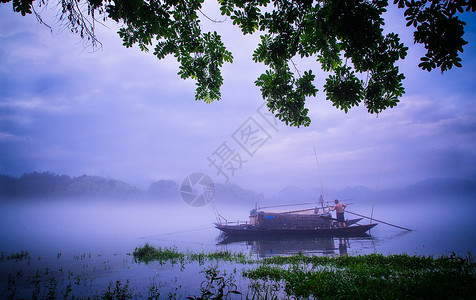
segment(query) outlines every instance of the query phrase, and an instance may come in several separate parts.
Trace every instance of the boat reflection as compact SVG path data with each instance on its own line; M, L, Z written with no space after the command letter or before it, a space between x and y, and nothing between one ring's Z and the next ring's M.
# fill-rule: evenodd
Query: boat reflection
M357 247L358 243L364 240L368 241L372 239L369 235L361 237L323 237L301 238L278 238L274 237L264 238L252 238L252 239L228 237L225 235L219 235L218 244L223 245L230 245L237 244L244 245L251 250L252 254L261 258L279 255L294 255L299 253L326 256L346 256L348 253L348 249L351 248L351 243L355 242Z

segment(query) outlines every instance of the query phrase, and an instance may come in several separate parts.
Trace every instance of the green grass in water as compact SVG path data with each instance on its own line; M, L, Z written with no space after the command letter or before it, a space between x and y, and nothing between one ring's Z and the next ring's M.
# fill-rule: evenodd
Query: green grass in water
M142 247L137 247L132 254L136 262L141 262L148 263L154 261L156 261L162 264L169 261L173 264L176 263L182 263L197 261L201 264L211 260L233 262L245 264L250 260L250 256L240 252L219 251L208 253L202 252L198 253L190 252L183 253L178 251L175 247L163 247L156 248L147 243Z
M453 255L436 258L430 257L402 255L394 255L386 256L379 254L372 254L362 256L330 257L322 257L298 255L289 257L276 257L265 259L255 268L243 271L243 276L255 280L269 280L285 283L285 290L287 294L306 298L310 297L321 299L461 299L476 299L476 265L472 260L470 254L466 259Z
M405 254L384 256L380 254L373 254L358 256L326 257L318 256L297 255L284 257L280 256L262 259L254 260L242 253L220 252L208 253L182 253L173 248L155 248L148 244L134 250L134 258L138 261L148 262L156 260L162 263L168 260L197 261L202 262L212 260L248 264L251 268L243 268L242 276L251 280L251 285L258 282L265 282L283 285L287 296L301 298L324 299L476 299L476 265L469 254L465 259L454 254L437 257L411 256Z

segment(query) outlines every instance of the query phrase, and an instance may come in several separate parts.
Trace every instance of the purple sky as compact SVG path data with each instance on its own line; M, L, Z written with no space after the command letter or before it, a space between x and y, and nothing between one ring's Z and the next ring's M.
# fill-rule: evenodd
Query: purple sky
M218 31L235 58L233 64L224 65L224 82L221 101L210 104L194 101L195 83L179 79L177 64L172 57L159 61L150 53L143 53L136 48L126 49L117 35L117 25L108 22L108 28L99 27L97 32L103 48L95 52L83 47L81 40L67 31L60 32L53 19L44 18L52 24L52 33L32 16L23 17L13 13L11 3L0 5L0 173L16 176L33 171L48 171L75 176L86 174L112 177L145 187L153 180L172 179L180 182L191 172L205 172L216 182L224 182L226 177L209 164L209 159L221 166L220 157L227 158L223 165L224 172L231 182L269 194L291 185L307 188L320 186L314 151L316 146L324 188L335 188L362 185L374 188L381 168L379 187L401 187L431 178L450 177L476 180L476 21L473 14L467 16L466 38L469 42L462 55L463 68L451 70L443 75L436 71L429 73L417 67L423 48L413 45L411 32L404 27L403 10L391 10L387 17L388 29L398 32L410 50L406 60L399 65L406 76L405 85L406 93L399 105L376 116L367 113L365 107L352 108L347 114L334 108L322 92L322 84L327 76L319 71L317 64L309 60L296 61L301 72L314 66L319 95L306 101L312 122L309 128L290 128L281 123L275 127L256 111L263 105L259 89L252 84L263 70L263 66L252 63L251 56L259 37L244 36L228 22L219 24L203 21L204 28ZM222 19L212 7L206 7L208 15Z

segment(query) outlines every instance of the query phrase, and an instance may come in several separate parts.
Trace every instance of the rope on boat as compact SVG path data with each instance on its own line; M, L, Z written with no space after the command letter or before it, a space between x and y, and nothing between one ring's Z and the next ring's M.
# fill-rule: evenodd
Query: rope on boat
M149 236L139 237L139 239L150 239L152 238L165 236L177 234L185 233L203 230L214 228L214 224L213 227L211 224L213 223L209 223L209 224L198 227L198 228L196 227L192 229L183 230L179 231L165 233L161 234L153 235Z

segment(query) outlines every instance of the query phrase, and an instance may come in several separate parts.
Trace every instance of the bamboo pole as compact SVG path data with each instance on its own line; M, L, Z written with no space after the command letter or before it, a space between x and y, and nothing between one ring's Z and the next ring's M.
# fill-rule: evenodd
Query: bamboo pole
M379 182L380 172L381 169L379 167L379 170L377 180L376 187L374 195L372 207L370 220L370 224L372 224L373 214L374 208L376 197L378 185Z
M284 212L283 213L283 214L287 214L292 213L301 212L315 210L316 208L320 208L322 207L318 207L314 208L310 208L306 209L295 210ZM324 208L323 206L322 208Z
M295 206L308 205L312 205L319 204L316 202L311 202L309 203L292 204L276 205L272 206L258 207L258 209L274 208L281 207Z
M319 165L317 154L316 148L314 145L314 151L317 165L319 176L321 188L321 193L322 201L324 201L324 193L323 189L322 178ZM323 206L323 202L321 205Z
M391 226L401 229L407 230L408 231L412 231L412 229L410 229L403 227L388 223L380 220L374 219L372 220ZM371 219L369 217L359 214L351 212L346 210L345 212L348 213L353 214L367 219Z

